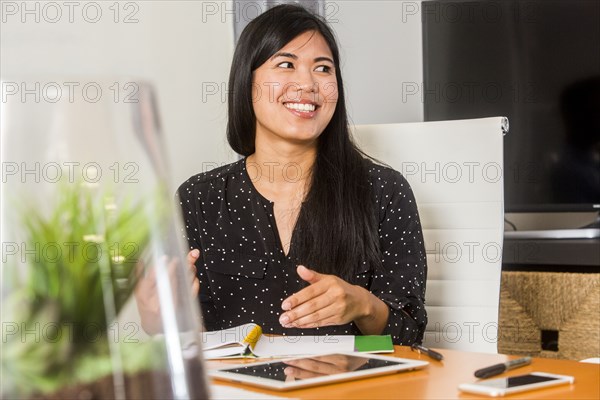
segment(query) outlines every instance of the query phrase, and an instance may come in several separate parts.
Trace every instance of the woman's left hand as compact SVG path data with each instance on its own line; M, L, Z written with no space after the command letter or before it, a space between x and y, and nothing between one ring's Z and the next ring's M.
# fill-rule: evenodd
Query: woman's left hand
M279 321L285 328L312 328L333 325L341 325L368 317L372 309L372 295L366 290L358 286L350 284L337 276L317 273L303 266L298 266L297 271L298 275L310 285L289 297L282 302L282 309L286 312L281 315Z

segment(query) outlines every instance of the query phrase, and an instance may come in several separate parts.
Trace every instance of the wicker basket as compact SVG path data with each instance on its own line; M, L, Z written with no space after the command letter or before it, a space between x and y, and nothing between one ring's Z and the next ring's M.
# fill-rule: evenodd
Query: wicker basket
M502 353L577 360L600 356L600 274L588 273L516 272L504 271L502 276L500 302L498 351ZM542 349L542 331L550 331L550 334L558 334L557 350Z

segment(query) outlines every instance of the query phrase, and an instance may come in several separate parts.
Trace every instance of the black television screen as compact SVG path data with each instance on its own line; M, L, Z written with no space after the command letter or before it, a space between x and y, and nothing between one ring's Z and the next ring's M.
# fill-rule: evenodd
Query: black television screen
M600 209L600 0L508 0L504 1L427 1L422 3L424 68L423 98L426 121L497 116L508 116L511 128L505 139L504 155L505 211L510 212L533 211L591 211Z

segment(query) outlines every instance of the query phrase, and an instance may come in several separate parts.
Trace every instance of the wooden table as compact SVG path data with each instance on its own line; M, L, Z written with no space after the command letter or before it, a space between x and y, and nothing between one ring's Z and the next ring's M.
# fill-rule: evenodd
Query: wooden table
M384 376L282 392L260 389L240 384L226 383L231 386L278 396L305 399L444 399L461 398L487 398L460 392L457 388L458 384L477 381L472 373L477 369L519 357L496 354L473 353L461 351L439 350L446 357L441 363L411 351L409 347L396 346L393 356L430 361L429 366L422 370L405 372ZM519 375L531 372L545 372L575 376L575 384L536 390L508 396L508 398L551 399L600 399L600 365L564 360L534 358L531 365L512 370L496 377ZM207 364L209 368L216 366L213 361ZM214 380L215 383L227 384L223 381Z

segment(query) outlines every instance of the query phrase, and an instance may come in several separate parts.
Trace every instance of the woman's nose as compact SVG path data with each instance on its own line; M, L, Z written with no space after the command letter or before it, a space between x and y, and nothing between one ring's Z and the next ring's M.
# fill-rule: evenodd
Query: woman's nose
M315 85L296 82L288 84L285 91L285 95L288 101L299 101L307 98L313 101L317 101L318 95L318 85L315 81Z
M318 82L314 81L315 82L304 81L298 85L299 90L305 93L311 93L309 92L318 93L319 89L319 86Z
M318 82L315 78L310 70L303 70L299 69L297 75L298 82L297 83L298 90L305 92L315 92L315 93L319 91Z

